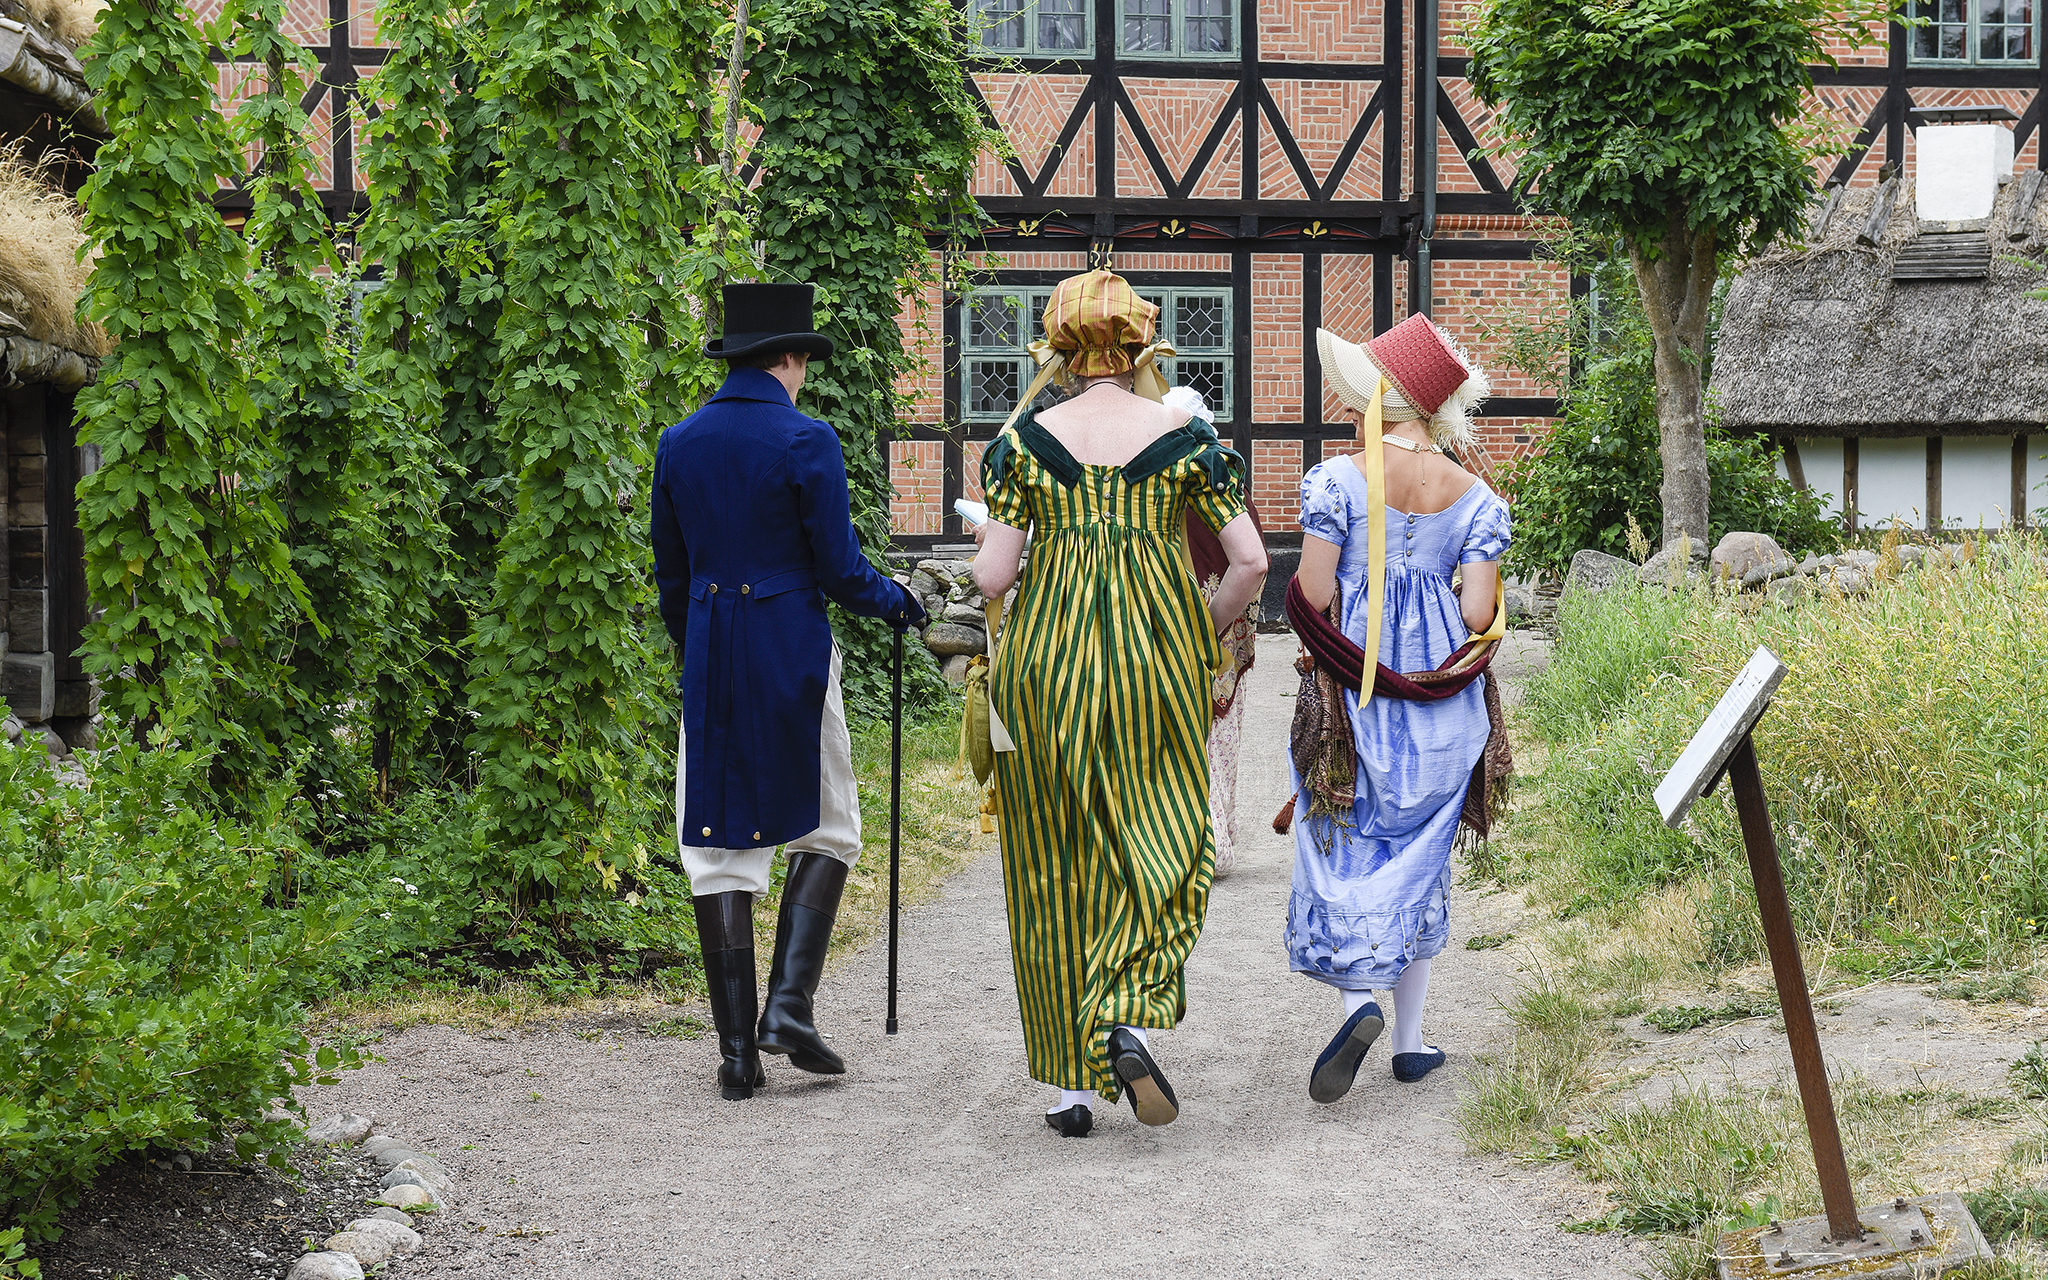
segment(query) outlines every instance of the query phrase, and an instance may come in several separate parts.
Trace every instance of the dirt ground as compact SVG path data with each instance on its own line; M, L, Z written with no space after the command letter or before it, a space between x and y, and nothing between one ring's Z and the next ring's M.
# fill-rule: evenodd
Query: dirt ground
M770 1086L748 1103L721 1102L713 1084L716 1046L614 1025L475 1034L427 1025L392 1034L374 1048L386 1059L306 1098L311 1111L361 1110L433 1150L457 1180L457 1203L429 1232L426 1251L391 1268L400 1277L544 1276L559 1280L766 1276L1383 1276L1541 1278L1630 1275L1646 1257L1636 1240L1562 1233L1556 1225L1592 1212L1598 1198L1561 1168L1535 1169L1467 1155L1452 1121L1464 1061L1498 1042L1518 962L1508 951L1465 951L1475 912L1461 889L1450 950L1437 967L1427 1032L1452 1054L1452 1068L1413 1086L1395 1083L1377 1046L1350 1097L1324 1108L1306 1098L1308 1068L1342 1018L1333 992L1287 973L1279 939L1292 847L1268 825L1286 792L1283 740L1294 687L1292 640L1269 637L1251 679L1247 750L1240 782L1240 870L1218 884L1204 937L1189 967L1190 1014L1177 1032L1154 1034L1155 1051L1183 1101L1181 1121L1157 1130L1105 1108L1089 1140L1061 1140L1040 1119L1047 1100L1025 1075L997 860L983 857L954 879L942 900L909 916L903 936L902 1034L882 1035L885 948L873 945L827 974L819 1018L851 1066L837 1081L806 1077L770 1060ZM1505 661L1524 664L1535 651L1524 642Z

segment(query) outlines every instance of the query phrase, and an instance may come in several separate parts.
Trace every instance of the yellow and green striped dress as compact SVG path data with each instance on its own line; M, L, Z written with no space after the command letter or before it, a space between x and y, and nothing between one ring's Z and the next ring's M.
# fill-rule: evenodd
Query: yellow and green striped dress
M993 441L983 459L983 483L993 520L1034 531L1030 554L991 676L991 701L1019 750L997 754L996 773L1006 897L1028 1062L1032 1078L1057 1087L1118 1094L1105 1046L1114 1025L1172 1028L1185 1011L1183 968L1204 924L1214 865L1206 742L1211 719L1211 676L1227 659L1186 559L1184 518L1190 508L1214 530L1243 513L1244 463L1198 420L1160 438L1123 467L1079 464L1033 417Z

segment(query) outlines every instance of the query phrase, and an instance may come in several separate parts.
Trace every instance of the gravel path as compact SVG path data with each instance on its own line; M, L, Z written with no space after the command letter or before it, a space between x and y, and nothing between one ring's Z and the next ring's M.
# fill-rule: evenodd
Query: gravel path
M979 860L905 924L902 1035L882 1036L883 947L872 947L827 974L819 1019L851 1065L846 1078L820 1082L770 1060L770 1087L747 1104L721 1102L713 1085L715 1045L602 1028L474 1034L430 1026L393 1034L376 1048L386 1058L307 1098L313 1111L362 1110L436 1151L456 1178L459 1199L422 1254L393 1268L399 1277L476 1275L601 1280L683 1277L1316 1276L1527 1278L1630 1275L1647 1256L1628 1238L1564 1234L1555 1224L1595 1211L1594 1198L1560 1169L1533 1170L1467 1155L1453 1124L1462 1061L1498 1042L1505 1028L1495 1000L1513 985L1516 960L1502 950L1464 951L1463 938L1501 926L1508 903L1458 890L1451 948L1438 967L1428 1026L1454 1064L1415 1087L1395 1084L1377 1046L1350 1097L1324 1108L1306 1098L1307 1069L1340 1020L1337 997L1319 984L1287 974L1278 942L1292 847L1268 825L1285 793L1284 735L1294 687L1291 638L1267 637L1249 687L1251 736L1240 784L1240 871L1217 885L1206 932L1189 968L1190 1014L1178 1032L1154 1034L1154 1049L1182 1099L1182 1120L1156 1131L1138 1125L1127 1110L1100 1111L1094 1137L1062 1141L1040 1119L1046 1100L1024 1073L997 860ZM1508 656L1521 669L1535 656L1525 643Z

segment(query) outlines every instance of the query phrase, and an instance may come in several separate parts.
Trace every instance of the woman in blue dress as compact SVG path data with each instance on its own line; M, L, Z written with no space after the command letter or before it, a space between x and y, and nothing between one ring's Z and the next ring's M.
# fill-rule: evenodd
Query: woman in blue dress
M1319 331L1323 371L1342 401L1360 415L1362 451L1322 461L1302 481L1300 522L1305 534L1297 584L1308 606L1333 620L1348 640L1394 673L1434 672L1472 639L1495 630L1499 562L1511 537L1508 507L1489 487L1440 452L1444 446L1471 443L1470 411L1487 391L1485 378L1429 319L1416 315L1364 348ZM1418 1081L1445 1061L1443 1050L1424 1044L1421 1023L1431 963L1447 943L1451 853L1474 770L1487 746L1490 728L1482 675L1441 701L1375 695L1369 656L1361 693L1338 689L1355 757L1332 770L1346 786L1294 773L1296 859L1285 937L1292 968L1339 990L1345 1020L1311 1071L1311 1098L1330 1103L1349 1091L1360 1062L1386 1023L1373 992L1392 988L1394 1011L1392 1070L1400 1082ZM1384 533L1377 549L1372 533L1376 515ZM1341 736L1341 720L1325 731Z

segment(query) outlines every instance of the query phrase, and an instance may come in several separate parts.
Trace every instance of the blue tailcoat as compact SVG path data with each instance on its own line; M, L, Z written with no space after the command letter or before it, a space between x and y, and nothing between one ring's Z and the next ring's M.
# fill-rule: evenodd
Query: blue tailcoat
M878 572L863 554L851 522L844 456L834 428L797 411L780 383L766 371L736 367L705 407L663 433L657 450L652 495L652 538L662 617L681 653L686 776L681 831L684 844L716 848L753 848L787 843L819 826L820 729L833 645L824 599L828 595L851 612L906 626L922 620L924 611L906 589Z

